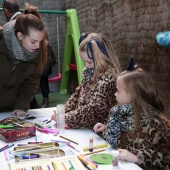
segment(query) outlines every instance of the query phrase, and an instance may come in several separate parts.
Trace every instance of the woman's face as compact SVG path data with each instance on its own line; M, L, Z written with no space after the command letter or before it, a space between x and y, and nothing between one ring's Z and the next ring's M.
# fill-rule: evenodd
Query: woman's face
M41 43L45 35L45 31L41 31L30 28L29 31L29 35L25 36L20 32L17 33L17 36L19 40L20 40L22 45L28 52L32 53L36 51L36 50L40 48Z
M94 64L92 59L89 59L86 51L82 51L81 50L80 55L82 59L85 63L85 67L88 68L94 68Z

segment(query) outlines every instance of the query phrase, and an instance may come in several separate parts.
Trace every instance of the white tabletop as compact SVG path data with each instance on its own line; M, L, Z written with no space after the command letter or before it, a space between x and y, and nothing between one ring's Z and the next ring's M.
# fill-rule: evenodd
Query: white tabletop
M28 142L35 142L36 140L44 142L49 142L52 140L50 139L61 140L65 140L59 137L61 135L76 142L80 144L79 145L75 145L74 143L71 144L75 146L81 151L80 154L83 150L82 149L89 146L89 135L92 134L93 134L93 139L94 145L105 143L105 141L100 137L92 131L88 129L66 129L64 133L60 134L57 136L55 136L51 134L46 134L38 132L36 132L36 137L33 137L21 140L15 142L11 142L14 143L16 147L18 143L19 144L25 144ZM27 113L36 117L40 120L40 119L44 119L46 118L50 119L51 115L53 114L53 110L57 109L54 106L53 108L33 109L28 111ZM141 168L135 164L134 163L124 162L119 162L119 166L113 169L118 170L141 170ZM0 156L1 168L4 170L9 170L9 167L7 161L5 160L4 153L2 152L0 152ZM112 165L98 165L100 166L96 169L99 170L113 170ZM12 113L11 112L8 112L4 113L0 113L0 120L1 120L10 116L11 116ZM3 141L0 141L0 148L8 144ZM109 148L107 150L102 153L111 153L109 152L113 149ZM52 126L55 126L55 122L53 121L50 123L48 123ZM73 153L75 153L76 155L76 153L73 149ZM7 143L10 144L12 143ZM14 148L9 148L12 149Z

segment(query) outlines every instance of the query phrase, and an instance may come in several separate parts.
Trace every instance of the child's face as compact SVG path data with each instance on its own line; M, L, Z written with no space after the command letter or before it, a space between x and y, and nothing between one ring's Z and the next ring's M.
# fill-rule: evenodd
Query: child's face
M85 67L88 68L94 68L94 65L93 60L88 58L87 53L86 51L82 51L81 50L80 55L82 59L85 63Z
M121 77L118 77L117 79L116 86L117 90L115 94L116 98L116 100L119 105L126 104L130 103L131 101L130 93L127 92L124 88L124 82L123 82Z
M45 33L46 32L33 29L31 29L29 30L29 34L28 36L24 36L21 32L18 32L17 35L18 39L21 40L22 45L28 52L32 53L36 51L36 50L40 48L41 43L45 35Z

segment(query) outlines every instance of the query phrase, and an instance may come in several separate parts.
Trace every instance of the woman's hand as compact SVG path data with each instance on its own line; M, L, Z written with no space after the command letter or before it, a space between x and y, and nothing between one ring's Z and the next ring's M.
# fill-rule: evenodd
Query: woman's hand
M105 125L101 123L97 123L93 128L94 132L97 133L106 131L106 125Z
M26 112L22 110L14 110L12 113L13 116L19 117L26 116Z
M119 160L124 160L135 163L138 163L139 161L138 157L132 153L127 150L123 149L119 149Z

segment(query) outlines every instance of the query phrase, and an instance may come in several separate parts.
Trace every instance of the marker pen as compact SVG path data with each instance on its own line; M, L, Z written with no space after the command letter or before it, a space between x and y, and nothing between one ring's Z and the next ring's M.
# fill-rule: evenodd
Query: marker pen
M42 144L44 142L28 142L28 144Z
M47 128L43 128L42 131L43 132L56 134L59 134L59 131L57 130Z
M85 155L81 154L81 156L83 156L87 161L91 163L95 166L96 166L97 169L98 165L99 164L97 164L87 157Z
M27 156L29 155L22 155L22 159L30 159L39 158L39 155L37 154L33 154L31 155Z
M93 152L93 136L94 135L90 134L89 139L89 152Z

